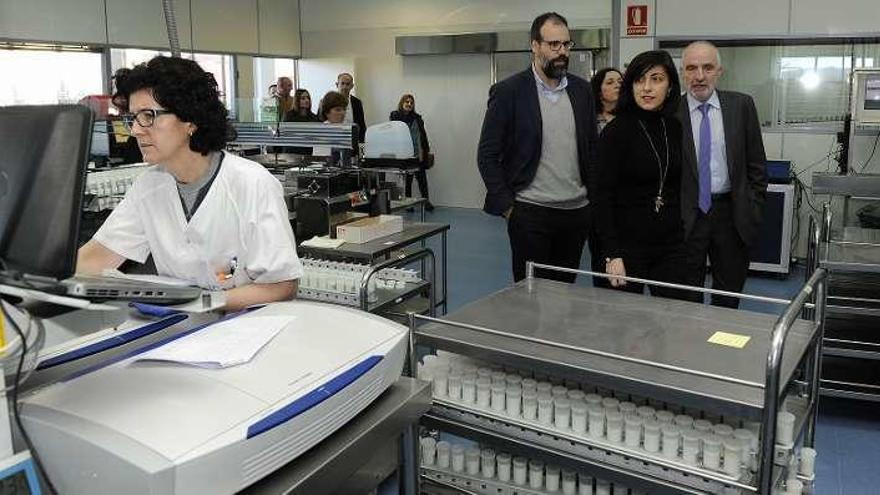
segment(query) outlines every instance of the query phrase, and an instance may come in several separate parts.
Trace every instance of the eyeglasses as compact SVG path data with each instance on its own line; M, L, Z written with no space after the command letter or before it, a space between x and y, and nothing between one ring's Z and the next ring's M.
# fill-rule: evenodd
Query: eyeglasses
M553 41L541 40L542 43L546 43L552 51L557 52L561 50L564 46L567 50L571 50L575 46L575 42L570 40L566 41L554 40Z
M122 115L122 119L126 127L130 130L135 122L143 128L153 127L156 117L167 114L173 114L172 111L161 109L144 109L134 113L130 113Z

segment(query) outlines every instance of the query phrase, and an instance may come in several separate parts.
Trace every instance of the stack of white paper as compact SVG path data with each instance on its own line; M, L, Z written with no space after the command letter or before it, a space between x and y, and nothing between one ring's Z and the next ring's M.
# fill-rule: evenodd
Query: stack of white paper
M199 331L142 354L137 360L164 361L186 364L206 368L224 368L243 364L252 360L254 356L284 328L295 319L290 316L242 316L213 324Z

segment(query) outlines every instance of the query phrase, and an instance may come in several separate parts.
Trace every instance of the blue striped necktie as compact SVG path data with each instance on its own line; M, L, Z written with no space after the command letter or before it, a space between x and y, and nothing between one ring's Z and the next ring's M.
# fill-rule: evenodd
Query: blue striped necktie
M710 106L706 101L698 107L702 115L699 136L698 170L699 182L699 189L698 204L700 209L704 214L709 212L712 204L711 189L711 149L712 145L710 121L708 113Z

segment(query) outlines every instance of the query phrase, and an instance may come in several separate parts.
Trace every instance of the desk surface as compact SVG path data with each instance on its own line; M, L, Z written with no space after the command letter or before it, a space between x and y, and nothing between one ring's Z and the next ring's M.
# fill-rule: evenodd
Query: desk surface
M241 492L242 494L257 495L289 493L298 494L338 493L353 474L375 454L376 445L388 439L396 442L404 429L416 422L431 406L431 389L429 383L402 376L372 404L359 415L329 437L295 460L264 479Z
M450 229L449 224L437 223L420 223L405 223L402 231L397 233L382 237L362 244L346 243L334 249L330 248L319 248L304 246L300 246L300 251L313 256L324 257L341 257L368 260L374 260L401 248Z

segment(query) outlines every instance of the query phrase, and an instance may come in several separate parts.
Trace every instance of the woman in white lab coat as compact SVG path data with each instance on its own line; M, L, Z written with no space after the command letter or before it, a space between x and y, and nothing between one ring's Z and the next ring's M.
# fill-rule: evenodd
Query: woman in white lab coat
M108 268L118 268L127 258L142 263L151 253L159 275L174 277L211 290L226 290L227 310L235 310L254 304L291 299L296 295L297 281L303 273L289 221L281 184L259 164L222 151L233 132L227 121L227 111L220 99L215 79L192 60L159 56L136 67L117 81L117 93L128 103L125 117L147 163L153 165L140 176L94 237L79 250L76 270L81 273L98 273Z

